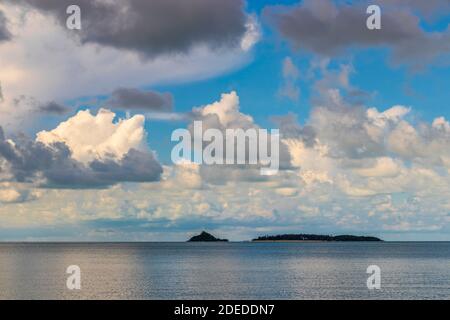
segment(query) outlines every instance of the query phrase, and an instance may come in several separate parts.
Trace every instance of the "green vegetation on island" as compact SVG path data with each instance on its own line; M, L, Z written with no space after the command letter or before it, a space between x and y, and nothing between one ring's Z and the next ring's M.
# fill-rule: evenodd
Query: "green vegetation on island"
M191 237L188 241L189 242L228 242L228 240L226 239L221 239L217 238L210 234L204 231L202 233L196 236Z
M312 241L335 242L377 242L384 241L376 237L370 236L341 235L334 236L330 235L304 234L283 234L279 235L269 235L261 236L252 240L253 242L274 241ZM228 242L228 239L220 239L215 237L206 231L202 231L199 235L194 236L189 239L188 242Z
M252 240L253 241L352 241L356 242L359 241L384 241L380 239L372 236L365 236L343 235L333 236L327 235L305 234L285 234L281 235L267 236L262 236Z

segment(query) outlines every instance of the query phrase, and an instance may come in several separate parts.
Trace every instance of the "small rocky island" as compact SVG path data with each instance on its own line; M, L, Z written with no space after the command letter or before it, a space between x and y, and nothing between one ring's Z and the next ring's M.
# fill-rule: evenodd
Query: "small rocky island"
M304 234L286 234L282 235L269 236L267 235L251 240L255 242L260 241L351 241L355 242L360 241L384 241L378 238L370 236L341 235L335 236L326 235Z
M228 242L228 240L226 239L221 239L217 238L210 234L204 231L201 234L194 236L187 241L190 242Z

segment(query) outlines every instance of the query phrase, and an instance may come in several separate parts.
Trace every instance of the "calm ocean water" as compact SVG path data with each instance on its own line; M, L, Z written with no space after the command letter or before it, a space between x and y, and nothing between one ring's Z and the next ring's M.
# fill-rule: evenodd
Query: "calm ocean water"
M34 244L6 243L0 244L0 299L361 299L450 299L450 242L432 243L367 243L86 243ZM79 265L82 271L82 291L69 291L66 287L66 268L70 265ZM366 268L374 264L380 266L382 279L381 290L368 290L366 284L367 277Z

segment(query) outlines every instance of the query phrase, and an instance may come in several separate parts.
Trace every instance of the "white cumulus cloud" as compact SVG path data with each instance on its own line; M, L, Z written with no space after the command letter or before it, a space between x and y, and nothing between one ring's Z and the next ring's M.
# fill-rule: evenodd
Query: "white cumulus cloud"
M42 131L37 134L37 141L41 142L47 145L59 142L63 142L68 146L72 153L73 158L83 163L87 163L97 159L103 159L107 158L120 159L131 149L145 149L145 134L144 125L145 117L142 115L136 115L128 119L119 119L116 123L114 120L116 115L111 111L104 109L100 109L96 115L92 115L89 110L79 111L76 115L61 123L54 129L50 131Z

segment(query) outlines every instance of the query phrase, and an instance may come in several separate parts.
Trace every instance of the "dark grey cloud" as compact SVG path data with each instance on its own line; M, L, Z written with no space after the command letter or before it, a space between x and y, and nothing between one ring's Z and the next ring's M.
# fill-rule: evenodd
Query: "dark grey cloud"
M105 187L122 182L143 182L158 181L162 173L162 167L152 153L145 153L132 149L120 160L96 160L86 165L74 160L68 147L63 143L54 143L50 147L22 136L16 138L13 145L7 140L0 126L0 159L7 162L9 172L12 176L14 181L23 182L35 182L40 183L42 187L75 188L94 188Z
M11 36L11 35L7 27L7 20L3 12L1 10L0 12L0 42L3 41L10 40Z
M356 5L336 4L330 0L305 0L299 4L289 7L285 6L269 7L264 10L264 16L272 23L282 36L286 38L295 49L308 51L326 56L333 56L341 53L349 48L388 47L392 52L393 61L397 63L406 63L416 65L421 65L449 52L450 48L450 28L442 32L427 32L420 25L421 20L408 5L383 5L382 10L382 30L369 30L366 26L367 15L366 11L368 2L361 2Z
M386 155L386 150L383 141L379 141L373 138L369 133L366 126L371 123L365 108L361 106L337 105L323 107L316 107L311 111L309 123L314 129L320 141L326 143L329 149L328 152L329 156L336 158L365 159L378 157Z
M123 158L120 162L118 162L111 160L96 160L91 163L90 167L97 175L99 177L101 176L103 180L113 183L117 181L125 181L140 182L155 181L159 180L162 173L162 167L155 158L152 153L144 153L134 149L131 149Z
M384 7L395 7L399 8L404 7L409 7L414 11L428 19L438 18L442 16L448 15L450 11L450 1L446 0L377 0L372 2L374 4L378 4Z
M226 47L237 45L245 31L246 16L242 0L191 0L187 1L173 0L127 0L117 1L95 0L6 0L13 4L27 5L39 10L50 13L65 27L67 18L66 9L69 5L77 4L81 7L82 21L82 30L77 32L82 43L94 43L105 46L136 51L147 57L152 57L160 54L185 53L195 45L205 44L213 48Z
M69 188L93 188L104 187L122 182L146 182L159 181L162 173L162 167L151 153L145 153L132 149L125 155L123 159L117 162L113 160L103 160L105 161L96 160L86 166L71 159L69 161L70 168L66 165L52 167L44 171L45 176L48 180L46 187Z
M60 115L67 113L69 110L69 108L61 104L52 101L45 104L43 104L38 107L38 111L41 112L49 114L53 114Z
M269 119L279 128L281 135L285 138L293 138L300 139L304 142L306 146L310 147L314 146L316 137L316 133L314 129L310 125L301 126L298 122L296 114L292 113L288 113L287 115L281 116L273 116Z
M70 109L69 107L54 101L50 101L45 103L41 102L32 96L22 94L13 98L13 103L16 109L26 109L32 112L38 113L46 115L46 114L61 115L66 114ZM1 85L0 87L0 94L1 92ZM0 96L0 103L1 101L1 94Z
M173 96L169 93L160 93L152 91L142 91L137 89L131 88L118 88L112 93L110 98L107 103L108 107L119 109L123 109L127 110L130 109L147 111L170 112L173 106Z

